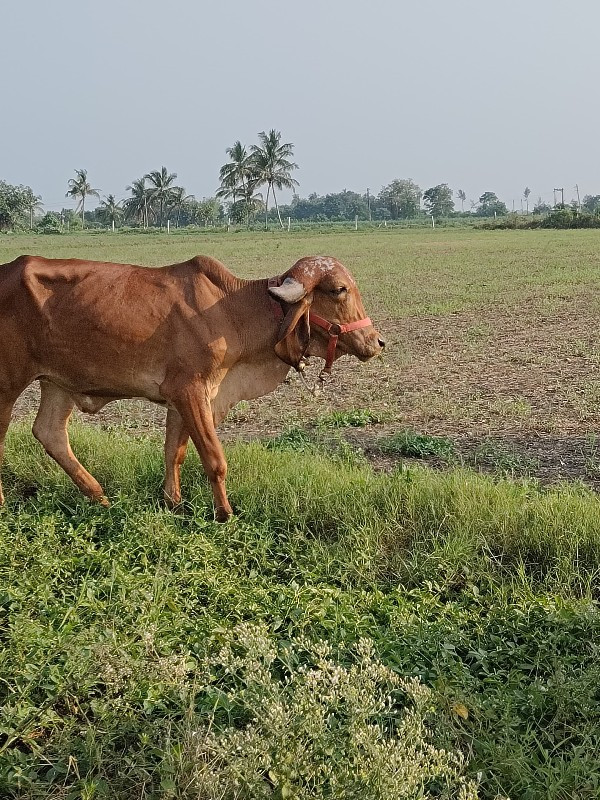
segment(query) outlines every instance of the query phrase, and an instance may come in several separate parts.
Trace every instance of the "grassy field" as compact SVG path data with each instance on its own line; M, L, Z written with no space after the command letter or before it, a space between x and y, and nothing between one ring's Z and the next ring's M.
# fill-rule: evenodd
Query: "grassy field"
M377 321L389 344L385 359L364 366L345 360L337 363L329 392L315 401L295 379L264 400L239 408L222 428L226 438L272 435L292 426L305 426L332 412L367 408L379 413L380 425L352 429L351 440L379 460L379 438L404 428L452 438L458 458L472 466L553 480L580 478L595 484L600 476L600 455L595 436L600 427L600 351L596 331L599 308L600 231L484 231L446 230L315 233L145 234L84 234L69 236L0 236L0 263L25 252L56 256L75 256L157 265L182 260L200 252L217 256L236 273L248 277L274 275L287 269L298 257L312 253L330 253L339 257L357 275L369 314ZM143 410L135 403L114 412L114 406L97 418L101 424L130 422L135 429L161 421L160 412ZM28 410L26 396L18 413Z
M27 424L15 423L8 442L5 475L7 505L0 515L0 796L38 798L472 797L538 800L600 796L599 583L600 501L593 489L600 465L596 443L599 354L597 328L600 232L492 232L443 230L329 234L83 235L68 237L0 237L0 263L23 252L162 264L205 252L220 258L236 273L250 277L280 273L303 254L328 252L344 261L357 277L368 309L390 343L385 363L336 363L334 389L314 400L294 381L263 401L236 409L225 426L235 518L223 527L212 522L210 493L194 453L184 465L185 504L173 514L157 501L162 477L160 415L133 401L99 416L96 426L75 422L74 448L105 487L113 505L107 511L87 503L33 441ZM17 409L26 418L36 397L30 392Z

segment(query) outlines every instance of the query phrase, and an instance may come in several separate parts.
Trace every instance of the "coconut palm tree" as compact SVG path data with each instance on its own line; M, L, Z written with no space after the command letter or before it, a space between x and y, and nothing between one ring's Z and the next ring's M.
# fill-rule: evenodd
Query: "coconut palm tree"
M120 221L123 215L123 209L121 208L120 201L116 202L114 195L109 194L101 204L98 209L98 214L101 220L106 224L111 224L114 233L116 223Z
M34 228L33 227L33 218L35 213L41 211L43 208L43 204L41 201L41 196L37 196L30 190L28 190L26 198L25 209L29 211L30 219L30 229Z
M183 208L191 202L194 198L193 194L186 195L183 187L176 186L178 187L173 187L169 201L169 210L177 213L176 217L175 225L178 229L179 225L180 214Z
M221 184L220 195L227 198L231 197L235 204L238 195L242 194L245 187L252 175L252 163L251 158L246 149L238 139L232 147L226 149L226 153L231 160L221 167L219 175Z
M87 170L81 169L76 171L76 179L69 179L68 184L69 188L66 194L66 197L80 198L76 210L81 210L82 226L85 227L85 200L87 196L91 196L100 197L99 192L91 186L87 179Z
M125 200L123 206L126 220L134 220L142 224L144 228L148 228L148 189L145 184L145 176L132 182L133 183L125 188L133 194Z
M177 177L176 173L168 173L166 167L163 166L160 171L156 170L149 173L145 177L150 183L148 190L148 199L153 203L157 203L159 207L159 226L163 228L165 206L169 204L172 200L174 190L178 188L174 186L174 182Z
M241 193L241 199L239 202L243 207L246 219L246 226L249 227L251 216L253 217L255 213L263 209L264 201L262 193L256 191L259 181L255 177L246 182Z
M291 177L291 171L298 168L297 164L289 160L293 155L293 143L281 143L281 133L271 128L268 134L263 131L259 133L259 144L251 147L251 156L252 170L257 181L257 185L266 184L267 188L265 203L265 228L268 228L268 210L269 196L272 191L280 224L283 229L283 225L274 189L288 188L292 189L300 184Z

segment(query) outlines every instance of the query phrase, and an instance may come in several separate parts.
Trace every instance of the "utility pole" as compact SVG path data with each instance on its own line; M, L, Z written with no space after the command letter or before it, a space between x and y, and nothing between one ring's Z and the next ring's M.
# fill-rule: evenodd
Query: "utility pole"
M554 193L554 205L556 208L556 193L559 192L561 193L561 206L564 206L564 188L555 188L553 189Z
M368 214L369 222L373 221L372 220L371 217L370 196L370 192L368 187L366 191L368 210Z
M578 184L576 184L575 187L577 195L577 199L578 209L581 210L580 196L579 191Z

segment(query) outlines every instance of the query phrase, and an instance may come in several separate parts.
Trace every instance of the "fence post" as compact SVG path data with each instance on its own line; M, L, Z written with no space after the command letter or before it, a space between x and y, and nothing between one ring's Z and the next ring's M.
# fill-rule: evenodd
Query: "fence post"
M287 227L288 233L290 230L291 222L291 218L292 217L288 216L288 223Z
M358 215L355 215L355 230L358 230Z

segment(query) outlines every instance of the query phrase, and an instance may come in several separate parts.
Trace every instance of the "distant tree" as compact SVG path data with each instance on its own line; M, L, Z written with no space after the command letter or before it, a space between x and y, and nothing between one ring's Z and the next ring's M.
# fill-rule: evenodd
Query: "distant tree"
M112 227L113 232L116 226L121 220L123 216L123 210L120 203L116 201L114 195L110 194L102 201L97 210L97 215L101 222Z
M420 209L421 189L410 179L396 179L387 186L383 187L377 198L378 202L388 210L391 219L404 219L416 217Z
M256 191L259 184L259 179L254 176L247 180L241 189L241 197L237 204L239 209L243 212L247 227L249 227L251 219L253 219L256 213L260 211L264 208L263 193Z
M530 187L526 186L523 192L523 196L526 201L526 211L527 215L529 213L528 204L528 199L531 193Z
M60 216L55 212L47 212L40 220L36 227L36 231L45 234L57 234L62 233L63 229Z
M454 203L452 197L452 192L448 185L444 183L428 189L424 192L423 197L427 212L434 217L445 217L450 215L454 210Z
M222 207L217 197L204 198L200 201L196 201L191 204L193 209L192 218L194 221L203 225L213 224L222 214Z
M0 180L0 230L9 230L19 227L23 224L25 217L31 206L32 199L35 195L30 187L21 185L16 186Z
M457 197L461 202L461 212L464 212L464 202L466 199L466 193L461 189L459 189L457 193Z
M533 214L545 214L549 213L552 209L550 205L544 201L539 196L537 201L533 208Z
M81 211L82 227L85 227L85 201L86 197L91 196L100 197L98 190L93 188L87 180L87 170L81 169L75 171L77 176L73 179L69 179L68 184L69 188L65 197L79 198L79 200L76 211Z
M168 173L166 167L162 166L161 170L156 170L151 172L144 176L149 182L148 193L148 201L158 207L158 224L162 229L164 222L164 210L171 203L179 187L174 186L174 182L177 177L177 173Z
M268 227L268 206L270 193L272 193L280 225L283 229L283 226L275 192L275 188L280 190L284 188L292 189L300 184L291 175L292 171L298 168L297 164L290 160L293 156L293 143L281 143L281 132L272 129L267 133L263 131L259 133L259 144L251 147L252 172L257 181L256 186L267 185L267 190L265 202L265 228Z
M42 198L38 195L35 195L28 186L25 190L26 194L26 204L29 215L30 230L33 229L33 220L35 212L41 212L43 208Z
M145 176L132 182L133 183L125 188L130 191L132 196L125 199L123 206L125 219L129 221L135 221L147 228L149 223L148 202L148 189L145 184Z
M585 195L583 199L582 206L584 209L593 214L600 214L600 195Z
M489 217L495 214L502 216L507 214L508 210L504 202L500 201L496 194L492 192L484 192L479 199L479 204L476 213L479 216Z
M68 231L80 230L82 226L81 216L72 208L63 208L60 213L61 226L66 227Z
M220 181L220 188L217 195L227 199L231 198L234 204L238 197L246 193L246 186L253 176L252 160L244 145L238 139L232 147L226 149L226 153L231 160L221 167L219 175Z
M184 187L173 187L169 200L169 208L168 206L169 216L175 215L175 227L179 228L179 224L182 210L195 198L192 194L186 195Z

